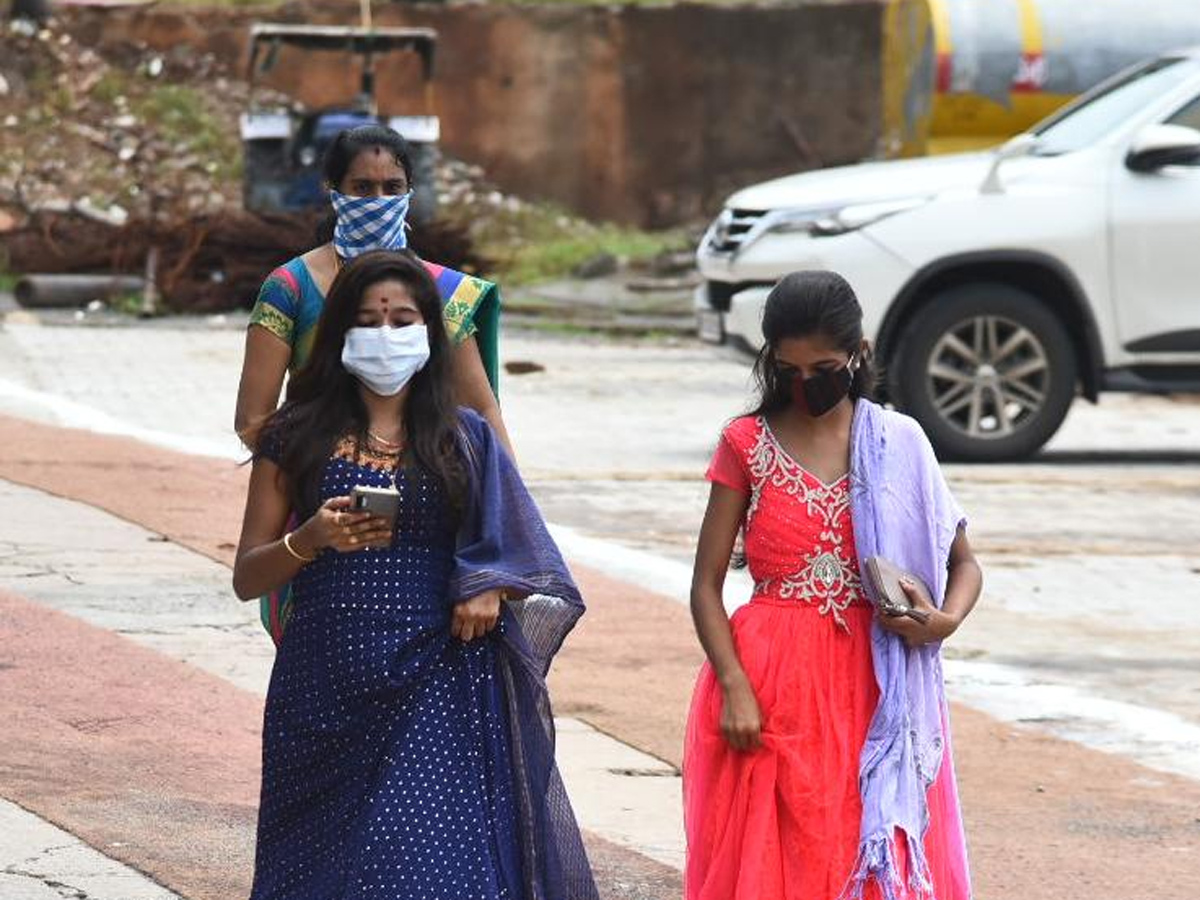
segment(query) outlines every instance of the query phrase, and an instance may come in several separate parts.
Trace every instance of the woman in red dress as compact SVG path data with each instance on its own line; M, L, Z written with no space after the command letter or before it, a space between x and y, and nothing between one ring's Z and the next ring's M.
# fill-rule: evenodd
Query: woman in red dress
M873 660L872 634L916 649L946 639L970 612L982 584L959 514L947 540L949 574L939 609L912 581L904 586L913 603L929 614L927 623L875 614L860 577L852 512L852 446L856 407L867 403L872 379L858 302L845 280L831 273L809 272L789 276L773 290L764 315L765 346L755 371L762 393L756 411L727 425L708 472L712 490L698 545L692 596L694 620L709 661L700 673L691 709L684 758L685 819L688 841L686 900L834 900L839 897L968 899L971 893L943 704L940 734L934 744L942 758L924 793L923 857L917 852L918 873L900 829L889 843L891 878L871 877L864 857L860 759L881 697ZM755 586L753 598L729 619L721 602L724 579L739 530ZM920 430L906 418L901 427Z

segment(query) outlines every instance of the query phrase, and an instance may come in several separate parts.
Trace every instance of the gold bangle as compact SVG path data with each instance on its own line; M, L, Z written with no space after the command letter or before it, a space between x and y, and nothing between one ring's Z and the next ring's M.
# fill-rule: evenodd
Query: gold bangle
M288 532L283 537L282 541L287 552L297 560L303 563L309 563L315 560L316 556L310 557L306 557L297 552L292 546L290 540L292 536L293 532Z

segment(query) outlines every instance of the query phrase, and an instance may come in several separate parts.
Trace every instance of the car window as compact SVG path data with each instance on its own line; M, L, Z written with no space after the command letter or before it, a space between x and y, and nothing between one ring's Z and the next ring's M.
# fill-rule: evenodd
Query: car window
M1112 85L1105 91L1069 107L1033 131L1039 137L1038 155L1055 155L1073 152L1089 146L1115 129L1154 100L1194 75L1200 66L1196 61L1184 58L1165 58L1149 63Z
M1191 101L1167 119L1166 124L1178 125L1200 130L1200 95Z
M1165 120L1165 124L1183 126L1200 131L1200 95L1190 101ZM1182 161L1178 164L1196 167L1200 167L1200 158L1194 158L1190 161Z

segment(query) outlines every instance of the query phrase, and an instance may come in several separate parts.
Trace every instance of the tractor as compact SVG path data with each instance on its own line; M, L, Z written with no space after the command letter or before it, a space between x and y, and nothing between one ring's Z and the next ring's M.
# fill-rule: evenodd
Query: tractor
M300 211L325 207L328 201L321 170L325 150L341 130L375 122L392 127L407 140L413 165L415 190L410 217L417 224L428 222L435 215L437 194L436 175L440 122L434 110L433 79L437 32L427 28L387 28L297 25L258 23L251 28L249 59L249 107L239 121L244 154L243 205L247 210L263 213ZM358 96L310 108L295 99L259 102L260 82L277 66L282 51L340 53L359 63ZM420 108L403 115L380 115L376 79L380 61L390 54L415 54L422 80L421 91L389 91L388 97L418 95Z

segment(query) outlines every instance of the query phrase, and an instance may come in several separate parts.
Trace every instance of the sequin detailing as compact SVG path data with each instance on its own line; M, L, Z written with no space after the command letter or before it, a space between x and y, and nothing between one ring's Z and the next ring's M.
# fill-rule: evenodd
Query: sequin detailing
M751 488L751 498L746 521L747 537L752 533L766 497L784 495L792 509L775 507L774 518L792 519L791 528L807 537L791 556L792 563L779 572L756 573L756 594L769 594L784 600L794 600L814 605L822 615L829 615L842 630L849 631L843 612L853 604L866 602L854 554L850 517L849 474L830 484L823 483L795 461L780 444L763 418L755 419L756 433L746 456Z
M352 438L342 442L323 473L319 499L346 496L355 485L389 486L394 476L411 503L402 506L390 548L325 553L301 571L294 583L294 612L278 652L267 699L264 726L264 762L253 900L399 900L517 900L524 897L520 835L511 730L497 659L505 623L491 637L466 644L448 638L449 609L444 602L454 561L455 529L441 483L419 470L400 469L393 477L394 460L358 453Z

